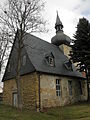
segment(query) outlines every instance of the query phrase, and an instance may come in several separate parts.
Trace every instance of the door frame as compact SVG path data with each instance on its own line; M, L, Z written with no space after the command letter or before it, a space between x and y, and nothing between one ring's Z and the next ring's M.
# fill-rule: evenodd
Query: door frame
M18 107L18 98L17 101L17 105L15 106L14 103L14 94L18 95L17 94L17 92L12 92L12 106L15 107Z

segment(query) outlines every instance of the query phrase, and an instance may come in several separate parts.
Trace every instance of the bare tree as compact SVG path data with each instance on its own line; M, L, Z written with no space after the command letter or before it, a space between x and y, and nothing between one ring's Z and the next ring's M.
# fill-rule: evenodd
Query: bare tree
M8 55L9 55L8 53L9 53L9 49L12 46L9 44L9 40L10 40L9 36L8 36L8 31L5 29L5 27L0 28L0 76L2 74L1 68L3 69L5 66L4 66L7 59L8 59ZM9 38L9 39L8 38Z
M43 20L41 12L43 10L44 6L44 2L40 0L8 0L8 4L7 4L6 8L2 9L2 14L0 16L0 23L5 25L5 26L8 30L8 34L13 36L12 37L14 38L17 31L18 46L17 49L18 52L17 59L16 77L17 92L18 96L18 107L21 111L22 109L22 101L21 90L20 75L21 59L21 53L23 46L24 48L23 41L23 37L25 36L26 32L41 32L45 31L45 27L46 21ZM13 42L13 38L12 41L9 42Z

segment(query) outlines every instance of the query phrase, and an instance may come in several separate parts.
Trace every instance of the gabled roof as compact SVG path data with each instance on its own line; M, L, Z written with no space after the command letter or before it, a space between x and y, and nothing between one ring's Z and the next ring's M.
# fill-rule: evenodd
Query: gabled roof
M24 44L25 48L23 48L22 53L22 57L25 53L27 57L27 61L25 66L23 67L21 64L21 75L33 72L34 71L42 72L52 74L63 75L70 76L81 77L82 79L82 75L81 73L76 71L75 67L72 64L72 70L68 70L65 66L64 64L70 60L62 53L62 52L59 47L53 44L47 42L39 38L27 33L24 38ZM17 50L15 50L15 43L14 43L9 59L6 69L6 72L5 73L2 81L4 81L11 78L15 77L16 72L15 71L16 66L17 64L16 59L17 61ZM55 66L51 66L48 64L47 63L45 58L47 54L48 56L51 53L53 56L53 58L55 62ZM14 67L12 67L12 73L8 73L7 68L8 70L8 65L12 63L13 60L14 62Z

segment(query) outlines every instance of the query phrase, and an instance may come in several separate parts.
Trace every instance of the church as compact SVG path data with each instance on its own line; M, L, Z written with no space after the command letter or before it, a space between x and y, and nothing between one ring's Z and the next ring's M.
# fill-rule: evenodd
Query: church
M70 47L71 40L69 36L65 35L63 31L63 25L57 13L56 22L55 24L56 34L51 40L51 43L50 43L39 38L28 33L25 35L23 43L26 47L25 46L22 50L21 61L21 68L20 72L21 76L21 89L22 103L22 107L28 109L38 110L46 108L61 106L87 100L87 84L86 80L80 72L78 72L73 64L69 59L68 54ZM16 47L15 47L17 43L16 38L15 39L9 58L4 76L2 82L3 80L4 85L3 92L3 100L4 104L6 104L17 107L17 88L15 80L15 77L16 73L15 69L17 65L17 52Z

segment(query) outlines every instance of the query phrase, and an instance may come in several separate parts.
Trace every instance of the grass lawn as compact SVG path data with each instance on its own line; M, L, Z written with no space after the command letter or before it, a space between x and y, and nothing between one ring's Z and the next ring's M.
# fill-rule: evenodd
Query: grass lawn
M1 104L0 105L0 120L90 120L90 103L81 103L79 104L78 102L78 104L66 106L65 107L55 108L50 109L42 113L38 113L33 111L28 111L26 110L22 112L20 112L16 109L9 106L8 106Z

